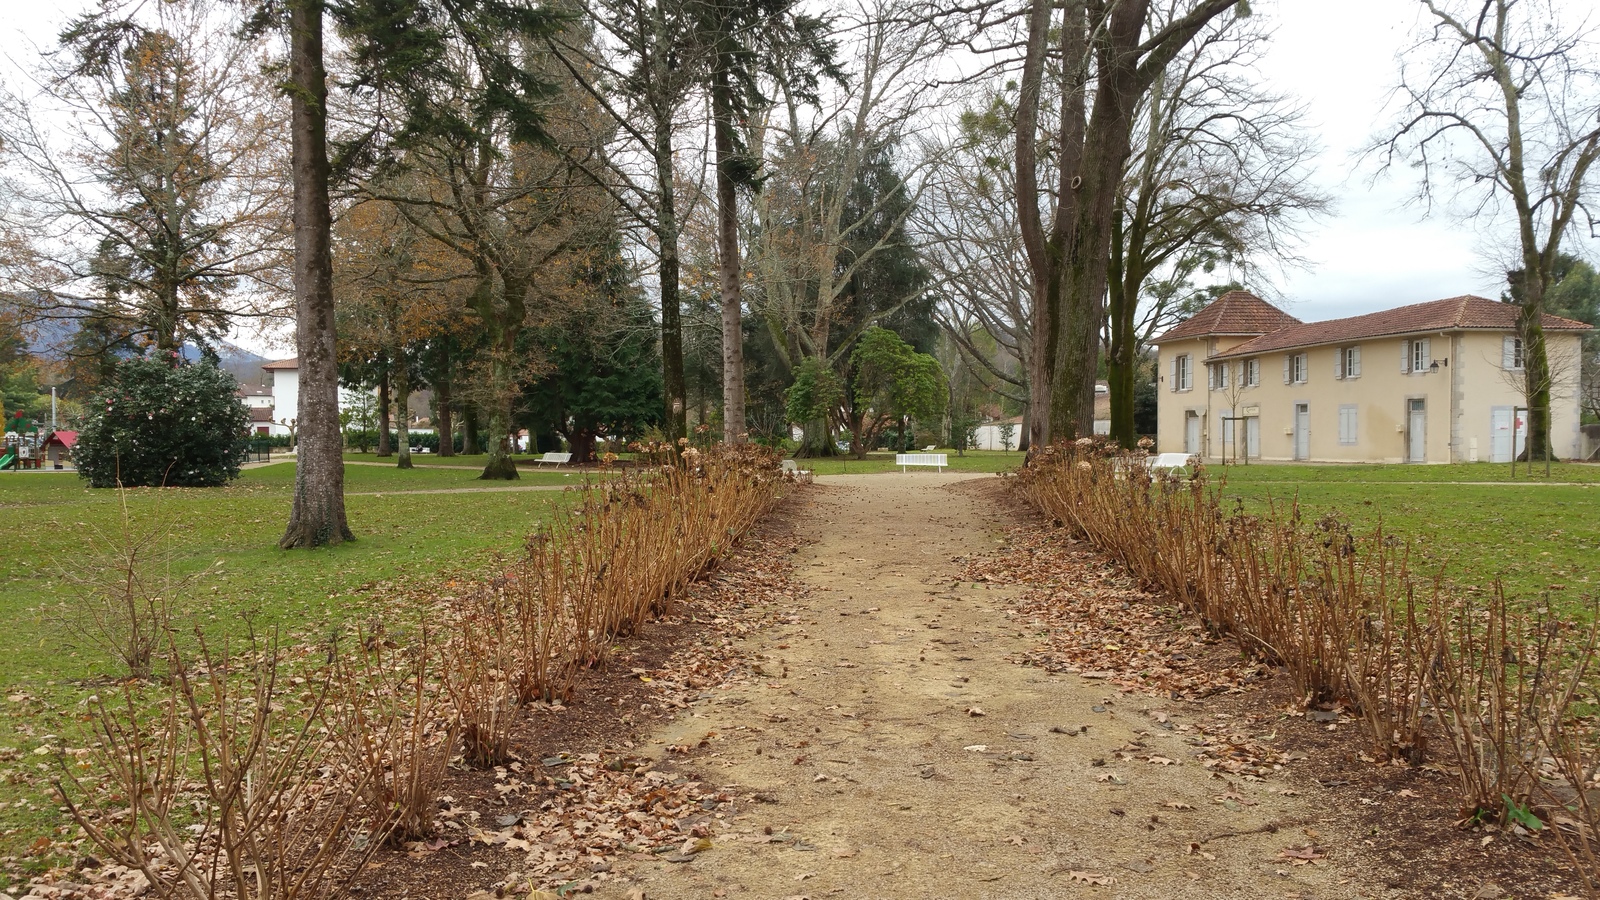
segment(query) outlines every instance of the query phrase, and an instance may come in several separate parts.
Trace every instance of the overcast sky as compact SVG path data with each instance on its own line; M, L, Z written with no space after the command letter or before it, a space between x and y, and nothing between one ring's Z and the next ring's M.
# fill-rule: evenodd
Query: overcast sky
M1355 154L1391 116L1382 107L1397 76L1396 55L1409 44L1419 20L1420 4L1397 0L1254 0L1254 14L1275 24L1275 37L1261 65L1272 87L1302 100L1322 148L1315 179L1320 188L1337 199L1331 215L1308 229L1303 253L1312 268L1275 275L1275 298L1304 320L1332 318L1468 293L1498 297L1502 284L1491 262L1495 240L1494 229L1454 220L1441 213L1425 219L1422 210L1405 205L1413 189L1404 171L1369 184L1375 166L1358 164ZM72 10L87 6L80 0L0 0L6 28L0 30L0 51L14 59L27 53L28 40L47 47ZM5 78L12 80L14 70L8 64Z

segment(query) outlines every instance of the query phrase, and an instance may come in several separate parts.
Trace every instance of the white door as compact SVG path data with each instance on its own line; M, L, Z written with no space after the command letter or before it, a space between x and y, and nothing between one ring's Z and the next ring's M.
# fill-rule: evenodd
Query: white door
M1200 446L1201 434L1201 421L1197 414L1190 412L1186 415L1185 447L1185 452L1189 454L1197 454L1201 452Z
M1260 421L1259 417L1252 416L1245 419L1246 444L1245 453L1247 458L1260 458Z
M1415 463L1425 462L1427 458L1426 445L1426 416L1425 399L1410 399L1408 403L1408 461Z
M1309 404L1300 403L1295 405L1294 422L1294 459L1299 460L1309 459Z
M1218 432L1221 436L1221 444L1219 448L1219 456L1230 459L1237 459L1242 455L1242 449L1236 444L1235 427L1232 410L1223 410L1219 415L1218 423L1219 425Z
M1496 406L1491 408L1490 462L1504 463L1512 461L1514 441L1513 433L1514 423L1514 408L1510 406Z

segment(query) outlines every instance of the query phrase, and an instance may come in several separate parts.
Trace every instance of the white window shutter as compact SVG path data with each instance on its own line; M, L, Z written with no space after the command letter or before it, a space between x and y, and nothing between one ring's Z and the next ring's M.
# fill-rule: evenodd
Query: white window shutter
M1431 344L1430 339L1423 339L1420 341L1421 347L1421 356L1420 363L1423 370L1427 369L1431 362Z
M1291 365L1292 355L1285 355L1283 362L1283 381L1286 385L1291 383Z
M1401 346L1401 374L1409 374L1411 370L1411 341L1402 341Z
M1345 348L1336 348L1335 357L1336 361L1335 372L1335 379L1342 379L1345 375L1344 357L1345 353Z
M1502 339L1502 368L1510 370L1515 368L1515 349L1514 338L1510 336L1504 336Z
M1216 370L1214 365L1207 365L1208 385L1208 391L1213 391L1217 388L1216 381Z
M1176 356L1172 359L1171 366L1171 370L1169 378L1171 391L1176 392L1179 388L1178 376L1180 367L1181 356Z
M1349 371L1345 372L1347 377L1360 377L1361 355L1360 347L1357 346L1350 349Z

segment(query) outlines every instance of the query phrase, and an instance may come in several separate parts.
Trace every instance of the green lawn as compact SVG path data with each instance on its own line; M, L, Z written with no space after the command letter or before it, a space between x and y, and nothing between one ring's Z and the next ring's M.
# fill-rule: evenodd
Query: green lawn
M867 474L901 471L894 463L895 454L890 452L874 452L859 460L847 455L838 457L795 460L801 469L809 469L818 475ZM948 450L937 450L946 455L949 464L947 471L992 473L1013 470L1021 465L1025 454L1018 452L988 451L967 451L964 456ZM912 467L909 471L916 472L933 470L923 467Z
M213 633L242 633L247 619L262 629L278 628L291 639L318 639L346 622L366 620L398 592L390 584L430 586L444 579L440 572L480 570L494 551L516 552L527 532L570 496L560 491L475 490L488 487L580 484L583 476L529 472L519 483L478 482L471 471L347 466L347 515L358 540L329 550L283 552L275 548L291 507L293 462L248 470L230 486L214 489L89 490L73 473L0 473L0 519L6 523L0 576L0 754L0 855L10 855L63 823L45 781L54 771L53 757L30 755L37 747L71 745L83 724L82 700L101 678L119 674L103 655L75 636L51 610L70 604L80 595L63 577L64 572L82 573L107 557L108 540L120 533L123 501L137 531L162 530L172 573L193 578L177 605L180 621L198 623Z
M1430 571L1443 567L1448 578L1462 586L1485 587L1497 576L1518 596L1533 597L1546 593L1575 602L1600 590L1600 467L1576 465L1557 466L1552 481L1578 484L1509 481L1509 466L1473 465L1447 466L1318 466L1264 465L1214 467L1209 470L1227 500L1241 499L1250 511L1263 510L1271 499L1283 503L1297 498L1307 519L1334 511L1360 527L1370 528L1381 522L1388 533L1414 539L1416 551Z
M1600 464L1553 463L1550 478L1545 478L1542 464L1535 464L1533 476L1528 475L1526 464L1519 464L1514 479L1509 464L1474 463L1442 465L1357 464L1338 465L1261 464L1210 466L1207 471L1213 478L1222 477L1235 484L1299 484L1328 482L1351 483L1507 483L1530 484L1567 483L1600 484Z

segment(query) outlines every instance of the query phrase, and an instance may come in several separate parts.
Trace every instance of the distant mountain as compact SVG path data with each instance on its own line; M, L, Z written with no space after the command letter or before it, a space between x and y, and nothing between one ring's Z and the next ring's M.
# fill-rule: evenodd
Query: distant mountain
M26 350L32 355L49 359L61 359L78 328L78 323L71 320L46 320L29 327L33 333ZM260 384L264 381L261 366L271 360L222 339L216 343L220 368L232 374L242 383ZM199 346L187 341L180 352L187 361L201 358Z

